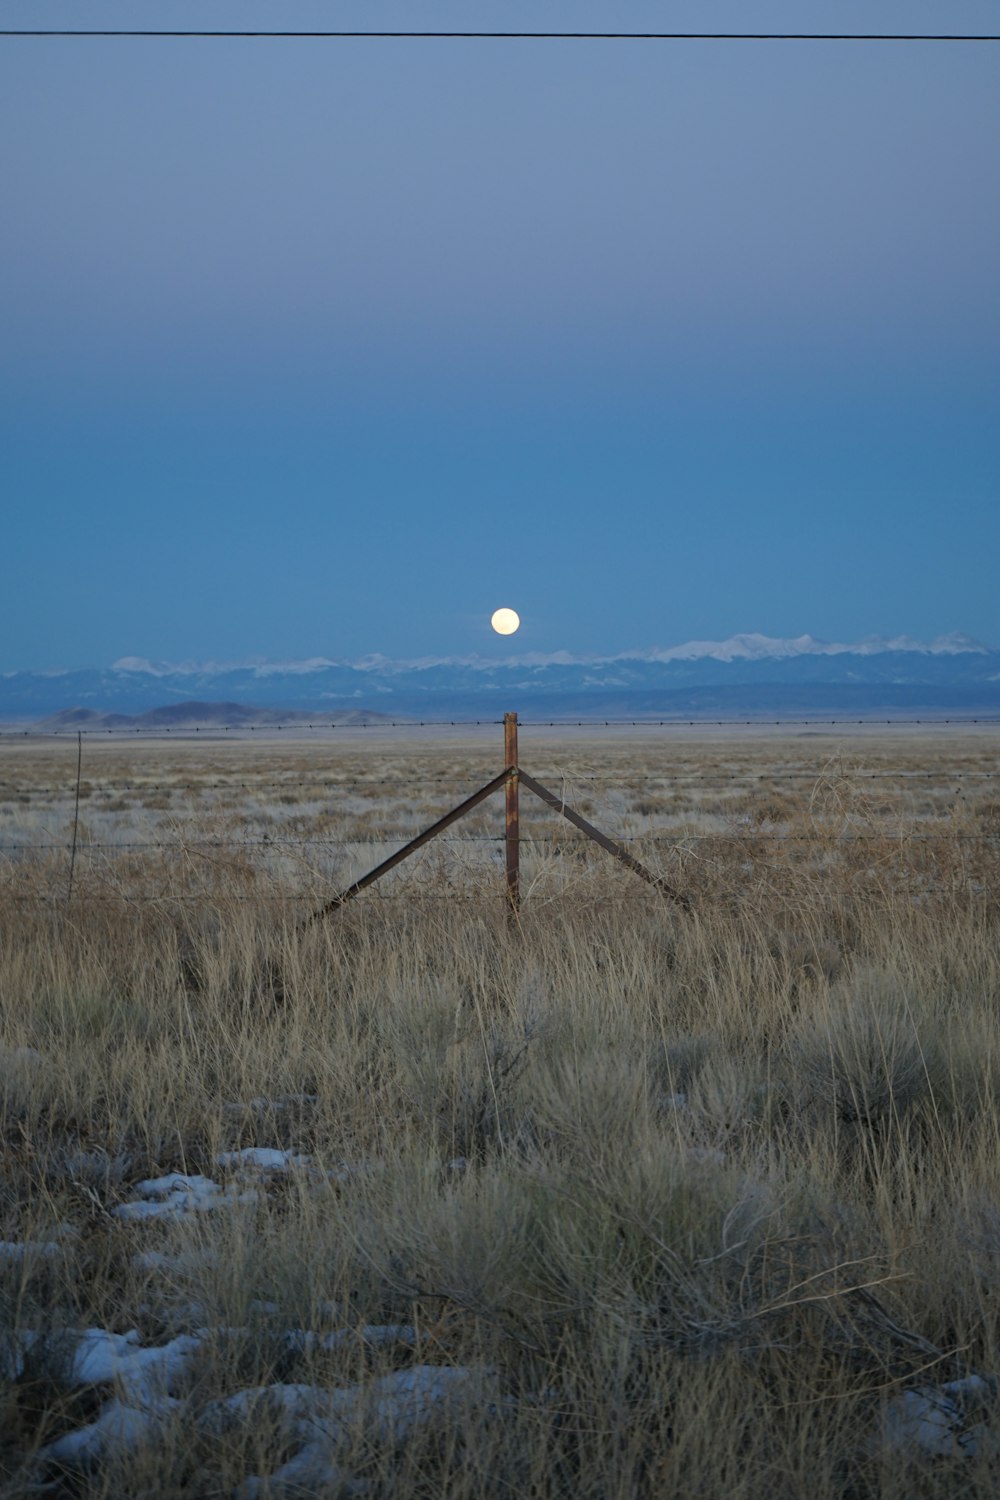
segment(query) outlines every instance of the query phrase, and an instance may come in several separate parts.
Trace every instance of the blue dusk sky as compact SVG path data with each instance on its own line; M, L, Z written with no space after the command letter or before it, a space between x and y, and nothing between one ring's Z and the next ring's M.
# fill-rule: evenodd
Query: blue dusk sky
M1000 646L1000 45L904 44L0 39L0 445L4 524L0 670L105 665L127 654L163 661L567 651L608 653L752 631L845 640L903 632L926 639L958 629ZM3 0L2 26L1000 31L997 0L281 0ZM490 634L489 613L507 603L524 619L513 644Z

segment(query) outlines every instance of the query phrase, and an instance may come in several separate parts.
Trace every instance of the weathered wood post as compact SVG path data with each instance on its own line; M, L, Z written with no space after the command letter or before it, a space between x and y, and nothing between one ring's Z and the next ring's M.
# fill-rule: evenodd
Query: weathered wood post
M505 791L506 888L511 919L517 919L520 907L519 872L519 789L521 784L564 817L628 868L687 911L691 910L691 899L645 868L624 846L609 838L552 792L519 767L518 752L518 715L508 711L504 716L504 768L493 779L317 910L299 924L300 931L331 914L370 886L503 787Z
M504 716L504 746L506 775L505 800L506 883L508 897L513 914L518 912L520 903L519 878L519 778L518 755L518 717L516 712L506 712Z

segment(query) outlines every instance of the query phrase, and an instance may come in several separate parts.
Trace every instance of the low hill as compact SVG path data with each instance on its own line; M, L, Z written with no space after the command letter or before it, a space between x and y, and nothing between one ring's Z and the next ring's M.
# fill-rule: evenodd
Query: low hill
M139 714L103 713L98 710L76 707L60 711L31 726L36 730L47 733L78 730L95 731L160 731L169 732L245 729L274 727L340 726L385 721L388 716L367 709L329 710L320 714L300 711L282 711L233 702L189 700L151 709Z

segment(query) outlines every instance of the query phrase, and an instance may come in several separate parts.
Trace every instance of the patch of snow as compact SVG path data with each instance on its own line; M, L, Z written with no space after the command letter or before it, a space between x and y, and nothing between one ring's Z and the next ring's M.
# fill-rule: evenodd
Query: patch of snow
M207 1247L196 1247L173 1254L152 1250L138 1253L132 1257L132 1264L137 1270L151 1272L161 1272L184 1275L197 1274L218 1264L218 1256L216 1252Z
M997 1378L974 1375L933 1387L922 1387L905 1391L886 1405L880 1445L893 1453L916 1452L926 1457L943 1458L975 1457L985 1452L997 1452L997 1439L988 1426L986 1418L995 1414L998 1390Z
M83 1428L67 1433L40 1451L40 1458L83 1467L96 1463L113 1451L135 1451L159 1436L166 1418L180 1404L167 1398L162 1398L154 1408L141 1409L114 1399L105 1404L96 1420Z
M202 1426L215 1433L258 1418L265 1411L275 1418L283 1419L289 1431L307 1437L324 1436L331 1444L344 1440L363 1417L366 1431L380 1441L405 1437L409 1430L447 1402L479 1394L495 1372L486 1367L479 1368L424 1365L395 1371L370 1383L329 1390L305 1383L278 1384L244 1389L210 1403L202 1412Z
M303 1444L296 1455L269 1477L249 1476L235 1494L241 1500L288 1491L316 1493L316 1487L341 1481L343 1477L336 1461L336 1451L362 1423L366 1436L375 1442L403 1443L414 1428L425 1423L452 1402L477 1398L496 1373L488 1368L417 1366L390 1374L370 1384L326 1391L314 1386L293 1385L261 1387L239 1393L212 1404L212 1411L202 1415L211 1422L249 1420L265 1406L273 1415L285 1415L288 1436Z
M170 1173L158 1178L144 1180L136 1184L135 1191L145 1198L163 1198L177 1190L197 1192L217 1191L219 1186L205 1176L176 1173Z
M6 1261L10 1263L18 1263L31 1258L51 1258L58 1255L61 1249L59 1244L52 1242L38 1242L28 1241L23 1243L4 1241L0 1241L0 1261Z
M75 1345L67 1344L68 1359L65 1378L72 1385L79 1386L114 1383L122 1393L134 1402L148 1403L171 1388L187 1372L194 1354L203 1341L200 1336L180 1335L164 1346L142 1347L138 1330L133 1329L124 1334L114 1334L101 1329L86 1329L75 1335ZM68 1342L74 1335L63 1335Z
M155 1179L149 1179L138 1183L135 1190L140 1196L111 1210L114 1217L130 1221L158 1218L175 1219L191 1212L200 1212L251 1204L259 1200L258 1192L252 1188L241 1193L231 1187L224 1189L211 1179L202 1176L174 1173Z
M435 1410L452 1401L479 1394L486 1380L494 1374L491 1370L448 1366L414 1366L387 1375L367 1386L357 1386L332 1392L333 1409L328 1431L334 1439L346 1435L348 1427L364 1415L366 1432L374 1432L377 1441L402 1440L413 1427L427 1420Z
M279 1173L289 1171L296 1167L308 1166L311 1160L310 1156L298 1154L290 1150L261 1147L249 1147L236 1151L218 1153L214 1159L216 1164L225 1168L237 1169L241 1168L258 1170L270 1173Z
M318 1495L328 1491L340 1497L360 1496L370 1492L372 1485L367 1481L350 1478L342 1468L333 1461L328 1443L321 1439L308 1442L288 1461L268 1477L250 1476L234 1491L233 1500L258 1500L262 1497L276 1497L286 1493L302 1495Z
M413 1345L416 1341L416 1331L412 1325L395 1324L391 1325L365 1325L356 1329L340 1329L325 1334L304 1330L291 1330L286 1334L285 1341L288 1348L295 1353L334 1352L358 1341L374 1348L383 1348L398 1344Z
M203 1336L179 1336L163 1346L142 1347L137 1329L119 1335L99 1328L57 1334L52 1352L64 1360L62 1379L72 1387L112 1385L117 1389L92 1423L64 1435L40 1451L40 1458L81 1466L93 1464L114 1450L135 1450L158 1435L166 1419L181 1405L170 1393L188 1373L193 1357L203 1341ZM39 1334L21 1334L22 1345L25 1350L43 1339Z
M288 1425L312 1420L322 1408L330 1393L319 1387L306 1383L276 1383L266 1386L247 1388L209 1402L203 1409L199 1418L199 1426L209 1434L222 1435L236 1426L256 1421L265 1413L273 1419L281 1419Z

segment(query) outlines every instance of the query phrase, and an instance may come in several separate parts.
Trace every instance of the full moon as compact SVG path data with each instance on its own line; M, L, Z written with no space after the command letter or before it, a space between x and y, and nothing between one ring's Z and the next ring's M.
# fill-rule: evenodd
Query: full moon
M518 630L520 623L520 618L514 610L506 607L496 609L491 618L491 624L494 631L502 635L510 635Z

